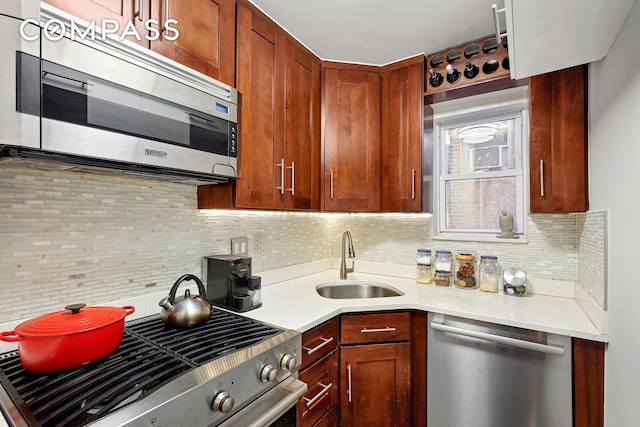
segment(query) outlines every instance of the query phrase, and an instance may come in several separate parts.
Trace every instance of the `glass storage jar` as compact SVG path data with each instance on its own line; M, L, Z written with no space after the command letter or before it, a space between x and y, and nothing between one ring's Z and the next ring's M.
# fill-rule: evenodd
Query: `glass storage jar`
M434 284L437 286L451 286L451 271L435 270L434 277Z
M450 251L446 250L437 250L435 253L434 267L436 271L446 272L451 274L453 270L452 256Z
M479 288L481 291L492 292L498 292L499 282L499 267L496 256L488 256L481 256L479 280Z
M456 255L456 272L454 282L455 286L462 289L474 289L477 287L475 262L476 256L474 252L467 251L461 252Z
M432 283L432 276L431 249L418 249L416 259L416 282L421 283L428 284Z

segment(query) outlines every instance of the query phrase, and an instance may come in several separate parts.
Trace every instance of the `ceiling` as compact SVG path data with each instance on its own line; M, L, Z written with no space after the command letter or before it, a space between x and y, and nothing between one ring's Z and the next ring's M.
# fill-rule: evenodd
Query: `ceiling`
M496 33L491 5L497 2L499 8L503 7L503 0L401 0L396 2L387 0L249 0L256 6L319 57L324 60L376 65L384 65L419 54L430 54ZM501 17L500 29L505 28L503 15Z

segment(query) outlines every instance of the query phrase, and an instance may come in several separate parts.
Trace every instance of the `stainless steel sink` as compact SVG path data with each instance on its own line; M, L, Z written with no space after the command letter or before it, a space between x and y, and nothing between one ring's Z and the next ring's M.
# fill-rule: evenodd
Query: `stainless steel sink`
M403 292L389 285L383 283L355 280L338 280L340 281L325 282L316 286L316 290L321 297L336 299L371 298L402 296Z

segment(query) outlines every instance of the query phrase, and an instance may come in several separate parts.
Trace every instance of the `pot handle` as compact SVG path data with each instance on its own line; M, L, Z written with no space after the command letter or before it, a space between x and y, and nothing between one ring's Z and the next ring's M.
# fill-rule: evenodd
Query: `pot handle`
M178 286L184 281L190 280L194 280L197 285L199 290L199 294L202 299L206 299L206 291L204 286L201 280L196 276L192 274L185 274L178 279L174 284L171 289L168 300L172 305L174 303Z
M121 308L125 310L125 317L134 313L135 311L135 307L133 306L124 306Z
M8 332L4 332L0 333L0 339L1 341L10 342L18 342L23 340L23 337L18 335L13 331L6 331Z

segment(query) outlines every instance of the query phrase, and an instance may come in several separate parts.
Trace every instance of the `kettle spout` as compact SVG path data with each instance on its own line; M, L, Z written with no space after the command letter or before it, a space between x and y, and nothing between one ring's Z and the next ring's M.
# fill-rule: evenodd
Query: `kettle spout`
M173 309L173 305L171 301L170 295L160 300L159 305L160 306L167 310L171 310Z

